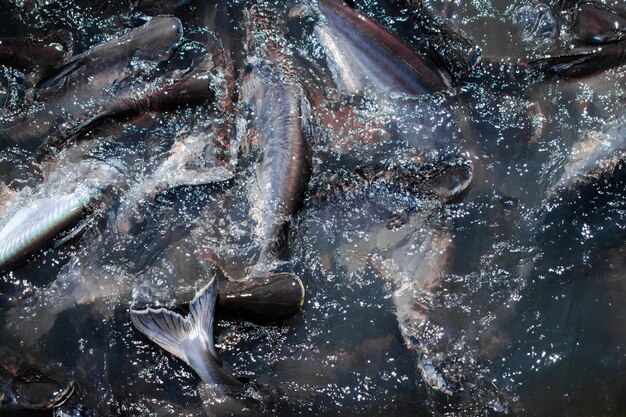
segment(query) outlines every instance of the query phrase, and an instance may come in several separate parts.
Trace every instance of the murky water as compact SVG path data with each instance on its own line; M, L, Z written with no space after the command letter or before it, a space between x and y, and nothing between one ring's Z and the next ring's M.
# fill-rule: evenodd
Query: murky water
M84 178L82 166L98 160L114 167L122 179L89 213L86 230L58 247L46 246L0 278L0 348L23 356L39 368L59 367L75 381L75 394L58 409L31 413L72 416L259 415L407 415L619 416L626 414L625 302L626 168L624 164L626 68L616 67L579 81L516 79L513 64L479 67L460 82L456 96L439 93L419 97L367 88L361 95L346 98L334 85L324 49L314 33L319 14L316 4L290 5L263 5L274 18L314 113L315 134L310 147L313 169L302 207L289 223L288 247L273 269L297 273L308 291L302 312L287 320L268 326L220 320L215 339L223 363L261 387L256 399L216 401L189 367L148 341L130 324L129 307L139 299L170 305L206 283L206 272L192 254L200 252L220 262L219 278L244 279L260 254L248 190L254 171L254 156L239 157L235 178L202 186L183 186L141 197L175 142L205 131L211 146L200 150L209 164L222 164L230 150L221 149L215 127L232 123L215 103L115 117L33 168L31 154L2 149L3 180L26 200L40 192L53 197ZM139 83L151 81L167 66L185 69L211 42L232 53L236 75L244 74L247 55L243 11L251 2L174 2L0 1L0 37L42 35L61 28L72 33L74 56L160 14L172 14L183 22L183 42L169 63L141 61ZM550 14L554 4L531 1L459 1L425 1L432 14L449 20L480 46L484 63L493 58L529 58L553 49L569 35ZM393 167L416 160L435 163L444 157L464 158L474 164L471 187L445 204L407 186ZM387 27L417 51L425 45L408 6L394 1L356 1L356 9ZM34 81L4 66L2 129L11 128L41 110L28 92ZM392 174L376 180L351 177L378 163ZM431 368L451 387L449 394L424 380ZM603 169L596 176L587 165L598 161ZM0 415L24 415L25 411L0 410Z

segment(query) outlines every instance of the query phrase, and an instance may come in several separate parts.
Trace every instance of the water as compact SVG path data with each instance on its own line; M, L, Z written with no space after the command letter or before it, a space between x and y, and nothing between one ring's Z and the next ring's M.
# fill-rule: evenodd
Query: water
M289 224L289 246L276 269L299 274L308 292L301 314L267 327L240 321L219 321L216 336L220 357L235 373L265 386L261 402L213 406L192 370L142 337L130 324L128 308L135 299L148 299L171 305L184 293L204 285L203 271L189 255L196 249L222 260L225 274L242 280L259 254L246 190L253 171L249 159L241 158L237 177L229 183L200 187L180 187L141 201L130 212L130 234L114 228L128 189L147 180L183 132L216 124L218 109L210 104L116 120L91 132L71 155L77 159L114 160L125 169L125 181L96 215L85 233L58 249L46 247L0 279L1 348L19 352L39 367L59 365L75 380L76 394L54 413L66 416L255 414L276 415L422 415L617 416L625 414L626 360L624 353L624 237L626 233L623 162L594 182L558 192L555 187L573 167L583 142L617 143L618 161L626 72L619 67L575 83L559 80L519 86L503 71L488 68L473 74L454 101L441 94L419 98L368 91L356 100L342 99L333 87L322 49L313 36L315 18L305 13L286 22L287 41L299 63L301 81L310 91L319 118L315 141L312 145L314 173L303 207ZM173 14L182 20L185 40L203 43L209 27L233 55L236 68L242 68L246 54L241 10L247 2L101 2L35 1L0 3L0 37L39 34L63 27L73 33L75 55L156 14ZM425 2L434 14L448 18L482 48L483 63L490 57L524 58L548 51L569 35L557 27L548 12L553 3L494 1ZM461 196L444 205L410 192L391 181L343 188L326 200L319 199L313 186L329 172L352 172L374 161L435 160L438 152L470 158L475 169L472 184ZM357 8L393 30L417 49L423 44L412 28L410 10L392 1L356 1ZM427 358L455 389L451 396L426 385L418 363ZM398 283L410 287L415 320L401 330L398 321ZM25 163L28 178L12 187L36 187L42 179ZM441 262L441 276L427 292L420 286L429 274ZM13 122L14 114L6 110L1 122ZM270 8L284 18L288 6Z

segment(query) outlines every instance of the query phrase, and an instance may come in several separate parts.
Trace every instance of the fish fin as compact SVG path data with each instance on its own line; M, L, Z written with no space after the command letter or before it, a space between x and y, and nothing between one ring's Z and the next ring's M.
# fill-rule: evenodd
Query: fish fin
M206 168L184 167L179 169L174 178L169 181L166 188L171 189L183 186L197 186L213 184L229 181L234 177L233 173L226 168L221 166L216 167Z
M81 221L74 227L69 231L54 242L54 246L53 247L55 250L61 247L75 239L81 236L94 224L95 217L85 220Z
M55 86L65 80L83 66L84 63L82 57L79 56L72 59L51 73L42 78L36 85L36 90L44 90Z
M207 285L199 291L189 305L189 313L187 317L183 317L175 312L162 308L157 309L131 310L131 320L137 329L162 348L187 363L205 383L212 385L222 392L232 392L241 390L244 383L224 369L215 349L213 338L214 314L217 296L217 280L213 277Z
M566 78L584 78L603 71L607 68L596 64L596 60L603 55L599 49L585 49L575 51L572 54L551 56L534 60L527 63L530 67L541 71L545 73L551 74Z
M213 326L214 320L213 316L215 308L217 294L215 277L203 289L199 291L189 305L189 314L186 318L179 314L165 308L138 310L131 310L131 320L135 327L152 341L168 352L189 364L202 378L204 373L202 369L197 368L194 358L198 357L198 351L208 353L212 359L219 363L213 342Z

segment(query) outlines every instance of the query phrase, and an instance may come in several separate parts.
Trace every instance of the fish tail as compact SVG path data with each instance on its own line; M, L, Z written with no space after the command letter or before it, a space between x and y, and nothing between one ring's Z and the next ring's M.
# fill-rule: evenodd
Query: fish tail
M189 305L189 313L186 317L165 308L137 310L131 310L130 317L135 327L152 341L168 352L182 360L194 369L200 378L206 383L219 386L243 386L242 382L237 379L222 368L222 364L216 353L213 341L214 314L217 296L216 281L214 277L204 288L199 291Z

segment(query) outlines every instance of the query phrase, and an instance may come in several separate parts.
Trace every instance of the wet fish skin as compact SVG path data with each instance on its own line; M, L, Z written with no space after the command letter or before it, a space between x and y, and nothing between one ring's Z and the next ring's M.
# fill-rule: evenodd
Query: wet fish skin
M55 236L77 222L89 208L100 196L100 191L96 189L84 189L62 196L37 200L30 205L17 212L4 226L0 231L0 270L8 267L23 259L27 254L51 241Z
M564 170L556 181L552 189L548 191L546 202L547 207L558 205L565 197L573 191L582 189L590 186L594 186L604 178L610 177L617 167L626 160L626 120L622 117L607 124L603 131L590 131L572 149L569 159L565 165Z
M159 62L170 57L173 52L174 45L178 43L182 35L182 24L178 18L161 16L152 19L145 24L116 39L97 45L84 53L74 57L68 62L41 80L36 86L40 94L49 94L51 89L76 88L72 85L80 80L82 82L88 81L90 86L82 86L88 88L101 87L102 84L109 85L116 79L120 79L123 72L128 71L127 67L130 59L134 58Z
M0 381L4 387L4 393L0 393L0 416L7 412L23 413L29 410L49 410L61 406L74 394L75 384L68 374L57 367L43 367L39 364L34 364L34 360L27 355L0 347Z
M451 89L451 81L448 74L419 56L396 37L377 23L358 12L334 0L322 0L318 2L320 13L325 17L325 24L318 26L317 31L318 38L327 51L345 85L350 94L356 93L367 82L374 84L377 89L417 95L425 94ZM366 77L368 81L358 80Z
M473 40L463 35L459 29L448 22L436 16L425 7L422 0L403 0L402 4L407 8L421 40L426 43L429 58L440 68L444 68L452 78L453 83L457 85L466 78L480 60L482 51Z
M173 110L180 107L198 105L211 100L215 97L213 86L213 78L209 72L212 68L212 62L210 57L206 56L200 64L184 71L177 70L160 77L147 83L143 82L137 83L133 82L129 85L121 85L113 98L102 106L92 117L85 121L73 131L67 132L64 142L73 140L87 133L108 119L116 117L129 117L144 112Z
M626 10L621 13L619 11L610 9L601 3L593 1L582 1L575 9L574 13L575 15L571 30L575 35L578 40L588 43L597 44L605 44L623 40L626 35Z
M132 186L126 193L117 212L115 223L119 231L124 234L130 234L137 224L144 220L140 206L146 201L153 201L158 193L183 186L196 186L229 182L234 176L229 166L215 163L213 156L215 145L219 140L211 129L207 131L197 128L189 132L182 132L170 150L169 155L162 161L148 178Z
M247 14L248 40L248 49L252 55L241 83L240 92L241 114L252 114L246 134L252 134L262 153L250 186L249 197L252 206L251 215L256 222L255 235L261 247L261 252L256 266L262 269L279 257L286 243L288 221L302 204L311 169L311 158L308 141L312 131L309 105L305 90L298 80L291 61L281 50L282 34L274 33L275 38L262 45L254 45L255 32L269 25L268 20L272 17L253 7Z
M38 82L38 76L44 75L53 70L61 64L68 60L72 53L73 47L73 38L71 33L65 30L57 30L40 37L32 36L21 38L0 38L0 64L14 68L26 73L36 72L34 82Z
M469 187L473 176L473 165L471 160L460 157L444 156L439 161L418 163L410 161L397 163L395 161L369 164L352 172L343 171L326 173L317 176L311 180L310 189L311 200L316 204L323 204L330 200L338 198L344 199L359 193L375 184L387 183L397 191L408 192L418 197L439 199L445 203L457 196Z
M561 26L570 31L573 36L576 43L583 44L604 44L614 42L623 39L626 32L626 9L617 3L614 3L611 8L607 3L593 0L558 0L551 9L553 15L557 17Z
M412 162L389 166L385 169L376 169L376 163L371 168L365 167L357 174L359 178L347 187L348 193L336 193L328 202L318 202L312 207L327 206L341 208L348 208L350 215L345 216L347 225L341 220L337 226L341 230L357 230L361 233L346 241L347 253L343 253L341 242L336 249L340 254L339 258L357 255L357 262L366 262L388 283L401 334L407 347L416 353L416 368L429 388L450 396L454 395L461 386L442 371L441 352L445 343L446 329L430 320L431 310L435 307L433 294L440 285L452 254L452 234L450 228L450 220L443 212L444 204L470 186L473 174L472 162L464 158L443 157L442 161L420 164ZM358 212L349 208L353 206L359 207ZM356 174L346 174L354 179ZM345 262L355 262L350 258ZM399 196L395 201L392 196Z
M594 76L609 69L622 66L626 64L626 40L591 48L579 48L571 50L561 55L550 56L533 60L528 63L531 67L544 72L552 76L572 80L581 79Z
M38 99L44 102L42 109L20 123L0 131L0 149L7 149L15 147L33 152L43 145L55 146L61 143L87 120L99 111L103 105L111 100L111 87L125 79L131 79L141 74L152 71L157 64L171 57L174 45L178 43L182 34L182 24L178 19L170 17L156 17L147 23L118 38L96 46L82 54L76 56L52 73L40 80L36 87ZM10 167L2 167L1 171L12 171ZM137 65L139 60L143 65Z
M218 281L217 288L218 294L217 298L216 315L221 319L238 319L260 324L272 323L292 317L300 311L304 303L305 291L302 281L295 275L288 273L272 273L257 277L253 280L235 281ZM185 292L177 297L177 302L187 304L195 297L195 291L189 293ZM141 303L136 300L132 303L134 309L140 309L144 307ZM146 303L145 307L156 307Z

